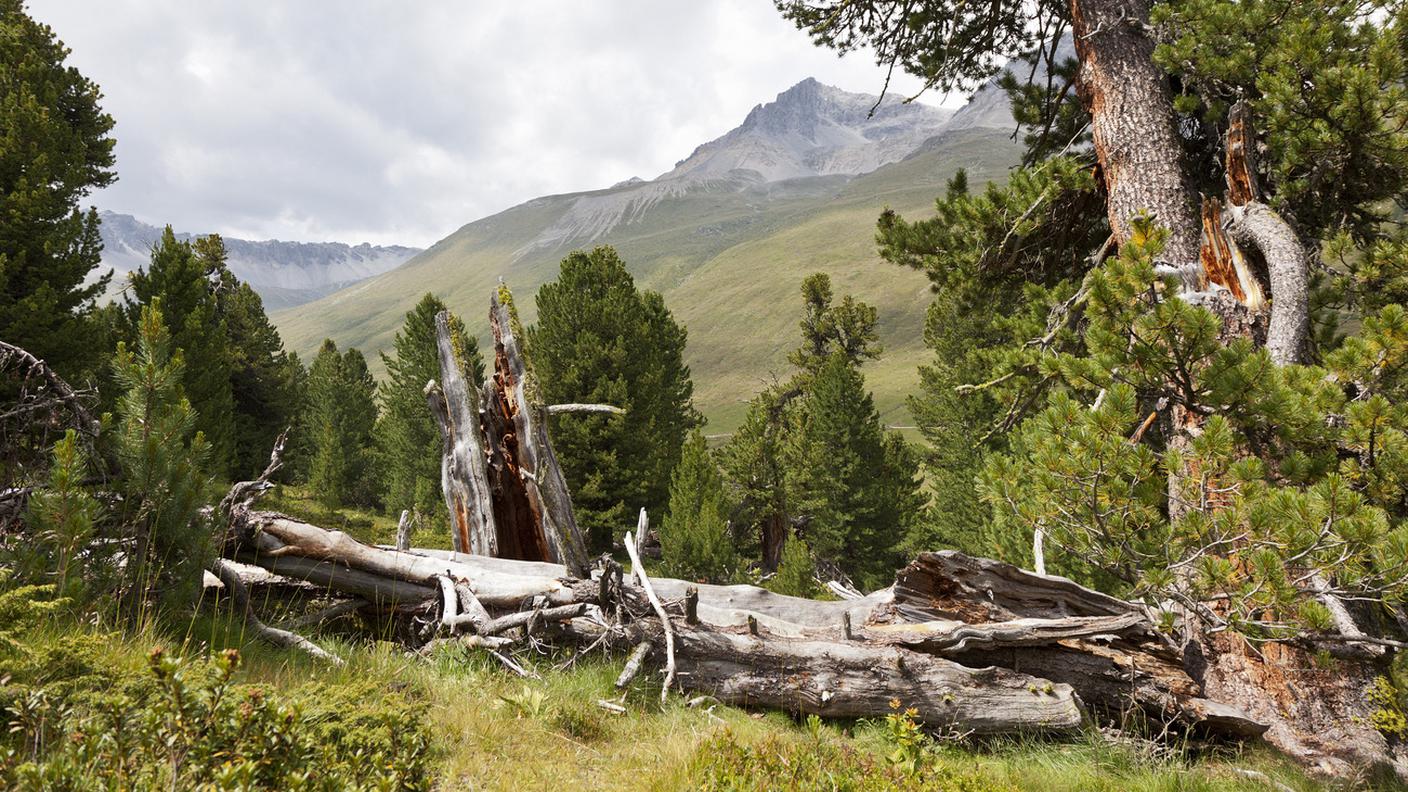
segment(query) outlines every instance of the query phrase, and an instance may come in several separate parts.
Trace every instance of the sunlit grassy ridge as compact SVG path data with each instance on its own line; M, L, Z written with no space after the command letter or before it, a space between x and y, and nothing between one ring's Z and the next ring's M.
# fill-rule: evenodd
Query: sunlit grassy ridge
M968 168L972 185L1003 178L1021 148L1002 130L978 129L942 135L910 158L850 180L828 177L771 184L745 191L705 190L661 201L637 221L627 223L593 241L577 240L567 247L519 252L567 211L574 196L548 196L466 225L402 267L310 304L273 315L288 347L307 356L327 337L367 352L375 374L383 371L376 353L387 349L407 310L428 290L440 295L484 341L489 292L501 277L516 293L525 322L534 320L533 295L541 284L555 277L559 260L572 248L608 243L617 247L641 286L659 291L690 333L687 357L695 381L697 403L710 420L710 433L730 432L741 419L743 403L775 375L786 376L786 352L799 342L800 282L809 272L828 272L838 293L850 293L877 306L886 355L866 367L867 381L888 424L910 424L902 399L917 388L916 366L925 359L922 338L924 312L930 300L924 276L880 261L874 249L875 220L886 205L913 216L927 215L945 183L959 167Z

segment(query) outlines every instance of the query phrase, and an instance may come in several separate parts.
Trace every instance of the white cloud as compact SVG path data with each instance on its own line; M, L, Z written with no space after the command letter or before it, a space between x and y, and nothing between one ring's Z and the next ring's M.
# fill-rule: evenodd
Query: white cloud
M244 237L428 245L465 223L540 195L604 187L631 176L652 177L669 169L699 144L739 124L749 109L809 76L852 91L877 92L885 73L861 52L842 59L814 46L765 0L630 0L583 3L543 0L500 3L354 1L333 3L181 2L177 0L33 0L29 9L74 51L69 61L104 89L104 108L115 117L119 181L91 199L100 207L132 213L149 222ZM898 74L891 90L914 92L919 82Z

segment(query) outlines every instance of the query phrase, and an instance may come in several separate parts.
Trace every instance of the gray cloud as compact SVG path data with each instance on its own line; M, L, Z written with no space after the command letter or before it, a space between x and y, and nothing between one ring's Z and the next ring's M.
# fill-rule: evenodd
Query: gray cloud
M583 3L519 0L514 3L357 1L262 3L161 0L33 0L29 9L73 50L70 62L101 85L116 126L119 182L91 199L102 208L132 213L149 222L243 237L430 245L463 224L540 195L603 187L634 175L649 178L668 170L698 144L737 126L749 109L808 76L851 90L877 93L885 74L863 53L843 58L814 47L764 0L631 0ZM897 75L891 90L914 92L918 81Z

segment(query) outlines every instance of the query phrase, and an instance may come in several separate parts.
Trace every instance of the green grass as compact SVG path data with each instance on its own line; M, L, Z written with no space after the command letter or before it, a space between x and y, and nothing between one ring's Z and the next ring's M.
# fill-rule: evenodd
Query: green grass
M330 530L341 531L364 543L390 546L395 542L399 515L393 516L372 510L349 506L332 509L318 502L305 487L280 485L258 502L261 508L267 508ZM452 545L448 526L441 526L432 518L425 518L413 529L411 540L414 547L438 549L450 549Z
M12 685L105 689L126 685L143 675L152 646L189 656L210 656L230 647L243 652L238 682L259 685L316 709L406 706L422 713L432 738L436 788L444 790L495 790L631 788L657 790L802 788L881 789L922 787L861 785L869 775L888 770L884 721L832 722L810 727L778 712L752 712L721 705L691 708L677 695L660 704L658 683L638 682L622 695L613 686L622 657L523 654L518 660L543 675L541 680L521 680L484 655L448 648L427 659L409 656L396 644L317 637L349 663L334 669L301 655L252 643L240 625L221 615L204 615L187 625L113 634L64 622L47 622L24 637L31 661L0 666L15 674ZM928 788L977 790L1266 790L1265 783L1236 773L1236 768L1256 770L1299 791L1324 789L1266 749L1228 750L1199 757L1177 751L1159 755L1138 745L1116 745L1089 731L1069 739L1008 739L976 744L942 744L926 756L926 778L958 779L955 784ZM614 715L596 705L600 698L624 704L627 715ZM806 787L783 783L787 778L812 779Z
M913 216L926 215L956 168L967 167L973 185L1004 177L1021 149L1002 130L973 130L941 140L932 149L849 181L829 178L747 192L699 193L662 201L636 222L626 224L593 242L577 241L573 245L615 244L642 288L658 290L689 333L687 357L696 387L696 402L708 419L710 434L729 433L740 423L747 400L772 380L788 376L787 352L799 342L800 280L816 270L830 274L837 293L850 293L878 307L884 357L866 365L867 380L887 424L911 425L903 398L918 387L917 366L928 358L922 340L924 313L931 300L924 275L881 262L874 248L875 220L886 205ZM501 276L514 291L525 322L533 321L535 289L553 277L567 249L539 250L516 259L514 254L564 213L575 196L554 195L467 225L402 267L309 304L273 314L287 347L309 357L325 337L366 352L375 375L385 373L378 354L388 348L406 313L427 290L441 296L485 342L488 295Z

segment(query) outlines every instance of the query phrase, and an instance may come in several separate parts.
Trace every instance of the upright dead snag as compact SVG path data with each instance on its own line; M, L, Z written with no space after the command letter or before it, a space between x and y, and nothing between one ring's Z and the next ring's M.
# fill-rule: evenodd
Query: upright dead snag
M587 576L588 562L584 539L575 521L569 490L548 436L546 408L537 397L517 334L520 330L508 290L502 286L491 298L490 319L495 351L494 375L486 385L485 426L490 455L489 475L494 494L494 509L499 528L500 557L550 561L563 564L573 576Z
M427 400L440 428L444 444L442 464L442 489L451 520L453 547L458 552L495 556L499 555L499 543L488 477L481 423L475 407L480 399L475 385L465 379L454 350L446 311L436 315L436 335L443 390L432 381L426 388Z

